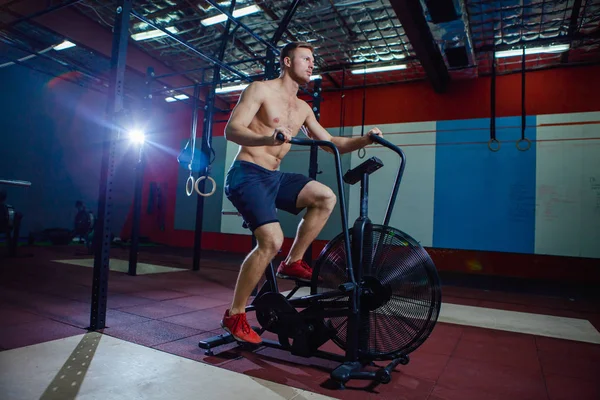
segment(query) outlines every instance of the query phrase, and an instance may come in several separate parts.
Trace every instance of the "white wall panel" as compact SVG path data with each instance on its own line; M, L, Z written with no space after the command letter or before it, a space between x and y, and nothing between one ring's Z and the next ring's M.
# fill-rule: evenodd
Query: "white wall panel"
M536 225L535 252L541 254L600 258L600 139L600 112L584 113L544 115L537 117L536 205Z
M250 235L251 233L249 230L242 227L243 221L242 217L235 215L222 215L221 222L221 233L238 234L243 234ZM226 159L224 167L225 172L224 176L225 176L237 154L240 146L230 141L227 141L226 154ZM223 203L222 210L229 211L237 211L233 205L227 198L223 192ZM220 185L220 189L224 191L224 182Z

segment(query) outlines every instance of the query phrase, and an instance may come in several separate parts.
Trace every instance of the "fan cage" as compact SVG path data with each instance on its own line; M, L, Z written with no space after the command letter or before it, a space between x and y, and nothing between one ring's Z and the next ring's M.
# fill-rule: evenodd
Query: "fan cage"
M372 234L365 236L365 248L371 250L371 264L362 274L363 278L372 277L381 283L391 294L390 299L375 309L368 311L363 309L363 313L369 317L361 322L369 334L362 337L362 356L373 359L387 359L409 354L418 348L430 335L437 321L441 305L441 292L439 278L434 264L426 250L412 237L394 228L381 225L372 225ZM340 233L323 250L315 265L315 272L319 277L318 283L311 288L312 294L333 291L348 280L344 235ZM342 349L346 349L348 317L329 317L327 322L337 331L333 341ZM348 297L335 299L336 302L347 301ZM350 230L350 240L352 243L352 230Z

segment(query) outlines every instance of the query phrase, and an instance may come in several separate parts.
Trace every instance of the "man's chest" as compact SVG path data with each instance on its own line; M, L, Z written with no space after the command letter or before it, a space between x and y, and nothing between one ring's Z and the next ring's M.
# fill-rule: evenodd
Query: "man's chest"
M293 129L299 129L307 117L304 115L305 111L301 106L300 102L296 99L279 98L275 97L265 104L264 110L265 116L268 120L268 124L274 127L287 127Z

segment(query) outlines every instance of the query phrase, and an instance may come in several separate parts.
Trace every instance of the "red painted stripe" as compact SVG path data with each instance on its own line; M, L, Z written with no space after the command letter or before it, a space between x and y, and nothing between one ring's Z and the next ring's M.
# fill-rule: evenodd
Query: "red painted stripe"
M573 122L555 123L541 124L537 126L539 127L562 126L586 125L600 124L600 121L582 121L578 122Z

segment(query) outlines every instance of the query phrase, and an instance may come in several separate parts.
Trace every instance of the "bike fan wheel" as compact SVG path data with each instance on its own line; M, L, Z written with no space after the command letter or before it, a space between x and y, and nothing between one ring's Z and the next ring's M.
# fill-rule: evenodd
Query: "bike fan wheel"
M371 248L371 266L367 270L363 269L363 284L370 289L361 299L361 314L365 316L362 326L364 335L360 341L367 357L374 359L388 359L396 357L400 354L406 355L417 349L430 335L438 319L441 303L441 290L437 271L429 255L419 243L408 235L396 229L381 225L372 225L372 234L365 238L365 245ZM344 234L339 234L322 251L315 265L315 272L319 277L319 283L310 289L313 294L337 289L339 285L348 281L344 240ZM331 317L329 322L336 331L334 342L344 350L346 346L348 317ZM352 242L352 231L349 238Z

